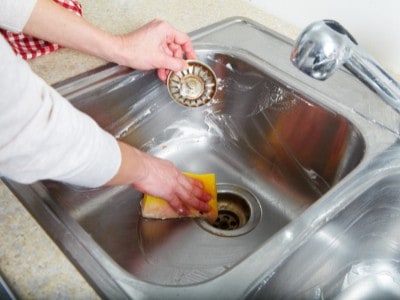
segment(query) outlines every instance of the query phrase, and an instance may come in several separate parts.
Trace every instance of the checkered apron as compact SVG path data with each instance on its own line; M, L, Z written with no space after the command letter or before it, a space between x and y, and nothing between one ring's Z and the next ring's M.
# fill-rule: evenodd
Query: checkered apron
M16 54L26 60L35 58L52 52L62 47L57 44L38 39L31 36L20 33L13 33L6 30L0 29L0 33L4 36L11 46ZM75 0L52 0L65 8L73 12L79 16L82 16L82 8L80 3Z

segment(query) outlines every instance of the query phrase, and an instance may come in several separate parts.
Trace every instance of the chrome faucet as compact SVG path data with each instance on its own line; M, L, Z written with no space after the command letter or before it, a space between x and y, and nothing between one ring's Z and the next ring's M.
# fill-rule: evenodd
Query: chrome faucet
M308 75L316 79L324 80L330 76L343 65L353 74L370 88L383 98L393 109L400 113L400 85L369 55L361 48L353 37L342 25L335 21L331 20L325 20L310 24L300 35L296 42L293 50L291 54L291 60L296 67Z

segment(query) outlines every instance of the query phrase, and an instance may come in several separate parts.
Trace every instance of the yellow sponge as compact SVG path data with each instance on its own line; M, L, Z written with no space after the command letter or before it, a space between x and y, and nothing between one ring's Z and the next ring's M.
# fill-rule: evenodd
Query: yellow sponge
M202 182L204 187L204 190L210 194L211 198L208 203L212 209L209 212L205 213L200 212L190 207L189 215L184 217L190 217L194 218L199 217L204 218L208 220L208 222L212 223L216 220L218 213L217 195L216 186L216 181L215 174L201 174L183 173L190 177L198 180ZM148 218L163 219L178 218L183 217L174 211L171 207L166 200L145 194L141 202L142 216Z

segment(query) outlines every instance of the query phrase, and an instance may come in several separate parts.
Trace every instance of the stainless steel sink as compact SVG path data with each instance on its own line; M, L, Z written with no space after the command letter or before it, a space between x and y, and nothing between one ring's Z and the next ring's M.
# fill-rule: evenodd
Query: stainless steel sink
M290 64L291 41L247 19L232 18L191 33L200 60L210 65L216 74L219 88L214 100L204 106L190 109L171 101L167 90L153 72L140 72L113 65L103 67L56 85L57 89L77 107L92 116L104 128L120 139L154 155L172 160L181 170L197 173L216 173L217 180L221 222L212 225L200 220L145 220L139 215L141 194L130 186L85 189L49 181L24 186L10 181L6 183L99 293L104 298L185 299L263 297L281 286L285 274L301 263L301 247L313 244L318 232L336 220L345 206L360 202L358 195L367 191L375 170L382 170L375 162L392 150L397 140L399 119L390 108L383 107L378 97L345 72L340 72L328 83L315 82L301 74ZM352 209L343 218L349 222L360 218L360 210ZM324 244L324 253L336 261L331 244ZM324 268L317 260L310 260L316 274ZM345 229L342 237L350 238ZM338 284L331 280L327 285ZM294 288L287 295L293 295Z
M224 208L221 218L231 216L236 225L241 214L247 214L239 228L216 228L204 222L195 222L191 220L165 221L143 220L140 215L140 200L143 196L131 187L110 188L88 191L49 182L44 184L47 194L77 221L115 262L137 278L159 284L184 285L202 282L224 273L302 212L354 168L363 157L365 146L363 138L355 127L343 116L331 112L273 78L246 61L246 57L223 48L209 48L198 51L199 58L211 66L219 79L220 88L214 104L192 110L179 105L169 99L165 87L150 75L137 79L125 87L98 95L80 96L74 103L84 102L89 113L94 105L101 114L109 114L110 110L105 107L115 97L119 105L129 108L121 110L126 116L110 120L110 124L103 124L125 141L155 155L169 159L183 170L196 173L215 172L217 179L219 196L229 203L236 194L236 201L242 201L244 206L236 209ZM149 92L144 97L136 93L142 89Z
M258 290L254 298L264 300L266 296L276 299L338 299L400 299L400 200L399 195L400 169L385 169L384 165L388 163L391 165L396 164L399 149L397 144L389 153L377 160L380 164L379 172L375 172L372 181L370 176L362 176L357 180L370 180L370 186L359 195L351 202L341 208L334 217L323 225L280 266L275 270L275 274ZM301 269L301 275L295 271Z

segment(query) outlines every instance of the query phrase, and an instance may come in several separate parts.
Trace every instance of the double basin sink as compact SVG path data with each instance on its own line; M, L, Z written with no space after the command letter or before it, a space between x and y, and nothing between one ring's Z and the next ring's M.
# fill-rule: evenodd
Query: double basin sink
M143 195L130 186L109 187L89 189L46 181L24 186L6 179L6 183L102 297L116 299L244 299L298 299L372 299L382 295L395 298L400 296L400 157L398 140L399 116L349 74L342 71L326 82L317 82L300 73L290 64L291 41L248 19L232 18L191 33L199 60L209 65L217 75L218 87L215 100L198 108L186 108L170 99L167 89L152 72L141 72L114 65L107 65L56 85L57 89L74 105L94 118L103 128L122 140L144 151L172 161L184 172L216 173L219 208L218 222L212 224L199 220L147 220L140 216L140 201Z

